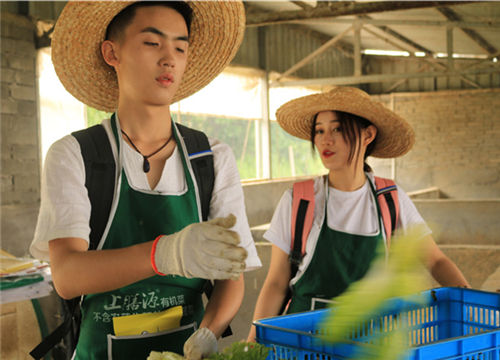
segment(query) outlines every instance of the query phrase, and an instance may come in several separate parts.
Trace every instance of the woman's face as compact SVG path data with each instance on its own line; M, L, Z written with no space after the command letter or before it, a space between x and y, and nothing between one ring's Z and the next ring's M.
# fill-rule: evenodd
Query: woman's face
M332 111L325 111L318 113L316 120L314 131L315 131L314 144L318 151L324 166L331 171L344 169L349 165L348 161L350 150L350 146L344 139L341 126L336 113Z
M344 132L349 130L342 128L342 123L339 119L337 112L333 111L324 111L317 114L316 121L314 127L314 144L320 155L323 163L326 168L331 171L335 171L344 170L349 168L360 169L362 171L365 153L368 145L376 138L377 130L372 124L364 128L359 128L359 131L355 130L358 126L354 123L355 128L350 130L351 136L345 136Z

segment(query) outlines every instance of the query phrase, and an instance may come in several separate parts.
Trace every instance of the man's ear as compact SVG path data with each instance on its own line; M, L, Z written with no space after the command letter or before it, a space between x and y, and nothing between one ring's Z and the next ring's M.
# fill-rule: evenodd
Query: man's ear
M118 46L114 42L109 40L105 40L101 45L101 51L104 61L109 65L113 67L115 67L119 62L116 52L116 46Z
M368 146L375 138L377 134L377 128L373 125L369 125L368 127L364 129L363 134L364 132L363 141L365 146Z

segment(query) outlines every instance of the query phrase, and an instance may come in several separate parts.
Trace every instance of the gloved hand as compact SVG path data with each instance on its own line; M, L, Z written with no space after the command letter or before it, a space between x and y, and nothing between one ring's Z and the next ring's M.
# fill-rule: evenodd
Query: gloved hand
M232 279L237 280L245 268L246 250L238 245L240 241L239 236L236 232L228 230L236 224L236 217L231 214L224 218L216 218L206 222L190 224L179 232L166 236L158 237L153 244L151 258L153 268L157 273L165 275L169 274L178 275L189 278L220 279Z
M184 344L184 355L185 359L190 360L199 360L203 358L203 357L207 357L216 352L217 352L217 340L215 336L212 331L207 328L200 328L193 333Z

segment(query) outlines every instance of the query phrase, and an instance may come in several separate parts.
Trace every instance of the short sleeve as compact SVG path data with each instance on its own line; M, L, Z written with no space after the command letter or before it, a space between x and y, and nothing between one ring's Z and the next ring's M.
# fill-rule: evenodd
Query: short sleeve
M283 194L273 215L269 228L263 236L267 240L281 249L287 254L290 254L291 240L291 219L292 197L292 190L288 189Z
M68 135L54 143L47 153L42 174L41 189L41 204L33 241L30 247L31 254L36 258L44 260L49 260L48 247L49 241L57 238L74 237L89 241L90 229L89 225L90 217L90 203L85 185L85 170L78 142L73 136Z

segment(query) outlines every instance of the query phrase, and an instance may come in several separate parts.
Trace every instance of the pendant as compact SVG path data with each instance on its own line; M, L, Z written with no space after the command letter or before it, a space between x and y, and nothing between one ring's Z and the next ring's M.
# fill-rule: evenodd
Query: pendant
M150 164L147 158L145 156L144 159L143 166L143 170L146 174L147 173L150 171Z

